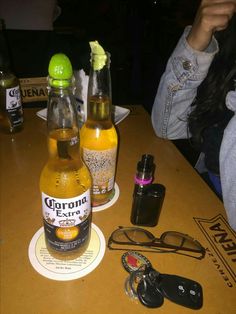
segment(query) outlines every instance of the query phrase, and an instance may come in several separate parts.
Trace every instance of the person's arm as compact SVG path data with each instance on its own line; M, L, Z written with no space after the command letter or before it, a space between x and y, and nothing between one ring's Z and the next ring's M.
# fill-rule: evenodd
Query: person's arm
M210 65L216 52L218 51L218 46L213 36L215 32L226 29L231 18L236 11L236 0L202 0L198 10L192 27L189 33L185 33L179 42L168 62L166 70L162 77L155 100L152 111L152 121L155 132L158 136L171 139L185 138L192 135L188 133L187 122L188 114L193 108L191 105L196 95L197 88L206 76Z
M192 109L191 105L196 95L197 89L200 84L206 76L210 65L213 59L215 54L218 50L218 45L214 37L205 51L198 51L193 49L188 43L186 39L191 28L187 27L184 32L170 58L168 61L166 69L161 79L152 109L152 124L157 136L164 138L175 139L185 138L189 137L187 123L188 114Z
M236 169L235 165L236 157L236 139L235 135L236 131L236 115L234 114L224 131L224 134L220 150L220 175L222 188L222 192L224 204L226 211L229 223L236 232ZM230 91L227 96L226 100L226 104L229 109L235 112L236 110L236 91Z

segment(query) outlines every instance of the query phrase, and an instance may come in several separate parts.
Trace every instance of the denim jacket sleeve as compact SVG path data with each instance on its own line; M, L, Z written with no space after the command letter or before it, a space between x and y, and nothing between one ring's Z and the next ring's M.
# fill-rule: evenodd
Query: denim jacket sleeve
M177 45L168 61L165 72L162 76L155 99L152 110L152 125L158 137L173 139L189 138L187 120L188 115L193 108L192 104L197 92L198 87L207 75L208 70L215 55L218 51L218 44L214 37L207 48L204 52L197 51L191 48L188 44L186 38L191 28L189 25L185 30Z
M236 131L236 114L235 116L236 108L236 91L230 91L226 97L226 106L235 113L234 114L224 131L224 134L220 150L220 176L221 180L222 190L224 205L229 222L232 228L236 231L236 169L235 165L236 155L236 139L235 135Z

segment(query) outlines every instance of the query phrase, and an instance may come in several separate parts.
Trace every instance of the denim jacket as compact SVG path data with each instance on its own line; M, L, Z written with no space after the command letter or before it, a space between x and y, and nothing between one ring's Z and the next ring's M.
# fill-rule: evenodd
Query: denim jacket
M168 61L165 72L162 76L155 99L152 110L152 124L157 136L170 139L185 139L191 136L188 130L188 123L187 118L190 112L195 108L191 105L196 96L197 89L206 76L213 59L219 49L217 41L214 37L205 51L196 51L188 45L186 38L190 30L190 25L185 30L177 45ZM236 164L236 116L234 115L224 132L220 150L220 176L222 188L222 193L224 204L230 225L236 230L236 165L232 167L232 164ZM236 111L236 92L230 91L226 98L226 105L231 110ZM198 163L197 170L204 168L204 156L200 156L201 164Z

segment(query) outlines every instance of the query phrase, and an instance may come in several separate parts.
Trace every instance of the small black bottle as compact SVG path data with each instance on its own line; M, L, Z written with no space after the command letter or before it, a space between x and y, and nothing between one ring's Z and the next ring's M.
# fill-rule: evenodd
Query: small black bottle
M142 159L138 162L137 167L137 172L135 178L135 185L133 195L133 201L131 215L130 219L132 224L136 225L145 226L154 226L157 224L159 217L165 194L165 187L160 184L152 184L155 165L153 161L153 155L146 154L142 155Z

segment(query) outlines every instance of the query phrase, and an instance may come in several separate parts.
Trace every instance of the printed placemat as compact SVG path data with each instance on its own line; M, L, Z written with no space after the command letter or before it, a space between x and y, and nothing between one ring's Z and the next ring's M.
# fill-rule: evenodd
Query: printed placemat
M48 251L46 247L44 233L44 227L40 228L35 234L32 239L29 246L28 253L29 259L34 269L40 274L45 277L53 280L64 281L72 280L80 278L88 274L94 270L100 263L104 255L105 251L105 239L103 234L99 228L94 224L92 222L91 235L91 239L88 247L86 251L79 257L73 260L59 260L51 256Z

